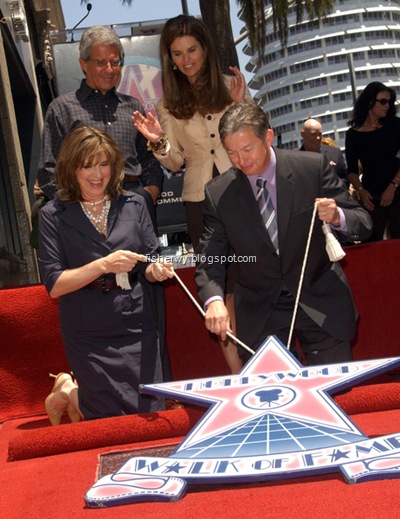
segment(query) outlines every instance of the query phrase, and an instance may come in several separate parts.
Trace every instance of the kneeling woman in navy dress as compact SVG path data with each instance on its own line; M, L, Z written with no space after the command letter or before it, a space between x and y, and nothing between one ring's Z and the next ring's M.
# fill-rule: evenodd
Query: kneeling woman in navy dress
M124 176L124 162L122 152L108 134L92 127L83 126L73 129L63 141L55 170L56 181L59 191L56 199L49 202L40 210L39 263L42 279L50 296L59 299L60 327L66 353L74 379L68 373L60 373L57 377L52 391L46 400L46 410L53 425L59 424L65 411L75 421L162 410L165 404L162 400L138 393L139 384L162 383L159 336L149 283L163 281L173 276L171 264L163 264L156 260L157 240L144 198L136 194L123 191L121 187Z

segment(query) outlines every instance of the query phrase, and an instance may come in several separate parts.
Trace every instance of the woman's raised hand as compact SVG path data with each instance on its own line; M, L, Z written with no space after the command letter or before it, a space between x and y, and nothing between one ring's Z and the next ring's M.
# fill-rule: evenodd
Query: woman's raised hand
M240 103L245 101L245 90L246 84L245 79L243 75L238 68L237 66L228 68L233 72L234 76L231 80L230 85L230 93L232 101Z
M164 134L158 121L150 112L147 114L147 118L142 115L139 111L135 111L132 116L133 123L135 127L145 138L154 143L158 141L162 136Z

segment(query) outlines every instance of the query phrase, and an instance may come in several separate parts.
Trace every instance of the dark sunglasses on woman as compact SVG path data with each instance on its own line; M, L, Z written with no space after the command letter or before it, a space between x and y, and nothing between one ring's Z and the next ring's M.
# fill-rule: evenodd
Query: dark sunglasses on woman
M392 101L384 98L380 99L375 99L375 103L376 102L384 106L384 105L388 104L392 104Z

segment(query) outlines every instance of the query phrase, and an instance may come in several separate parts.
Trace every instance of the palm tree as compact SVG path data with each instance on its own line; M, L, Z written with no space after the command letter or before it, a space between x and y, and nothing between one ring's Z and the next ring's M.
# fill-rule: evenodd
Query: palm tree
M205 24L209 29L215 44L222 69L224 73L229 73L229 66L239 66L239 62L234 40L232 28L230 20L230 0L199 0L200 11Z
M265 13L266 6L271 10L272 18L273 30L278 33L281 43L285 45L287 42L289 9L295 8L296 12L296 23L301 22L305 13L308 15L308 19L320 19L330 13L334 4L334 0L236 0L240 10L240 14L247 28L249 35L249 41L252 48L253 52L257 51L259 57L264 55L267 27L267 19Z
M252 50L261 58L264 53L267 30L267 21L265 15L265 8L269 6L272 12L272 30L277 31L282 44L286 44L287 38L289 8L296 8L297 22L301 21L306 12L309 19L324 18L332 9L335 0L236 0L242 18L247 28L249 40ZM230 19L230 0L199 0L200 11L204 22L208 27L215 42L223 71L227 72L230 65L239 65ZM132 6L134 0L120 0L122 5ZM81 4L89 4L88 0L81 0ZM182 0L183 11L186 5L186 1Z

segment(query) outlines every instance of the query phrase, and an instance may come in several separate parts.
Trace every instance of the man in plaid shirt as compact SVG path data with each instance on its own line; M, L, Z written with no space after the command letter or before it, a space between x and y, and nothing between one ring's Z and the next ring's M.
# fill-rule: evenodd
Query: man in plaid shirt
M77 126L85 125L94 126L108 132L123 151L125 159L125 177L124 188L139 193L145 197L151 216L155 222L155 203L162 187L162 170L158 161L148 149L146 140L135 128L132 121L132 114L137 110L144 114L144 108L136 98L116 92L115 88L120 79L124 53L119 37L110 27L94 26L84 32L80 41L80 65L85 75L78 90L58 97L51 102L46 113L43 134L41 156L37 179L40 187L48 199L54 198L57 189L54 182L54 168L61 143L66 134Z

